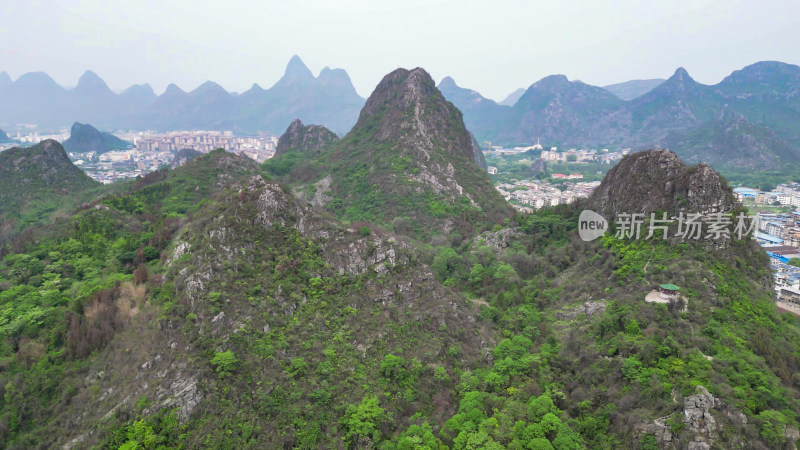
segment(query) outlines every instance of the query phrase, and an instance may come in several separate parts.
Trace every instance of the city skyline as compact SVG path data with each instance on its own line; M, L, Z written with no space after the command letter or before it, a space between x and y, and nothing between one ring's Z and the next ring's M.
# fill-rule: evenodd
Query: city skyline
M766 7L746 2L652 2L645 5L630 1L610 7L586 1L562 5L541 4L515 5L508 3L493 5L481 2L435 2L371 3L351 1L333 4L312 0L296 4L231 2L222 7L173 1L166 5L148 1L131 4L88 0L77 6L58 0L49 0L25 4L10 4L0 8L8 20L0 26L0 68L14 79L27 72L44 71L65 87L74 86L84 70L93 70L117 91L133 84L149 83L159 94L172 82L188 92L210 79L230 91L244 92L254 82L266 88L278 81L290 57L297 53L316 76L324 66L346 69L361 97L366 97L384 74L398 67L424 67L438 80L451 75L457 83L497 100L548 75L561 73L572 79L600 86L635 79L666 78L682 66L700 83L715 84L732 71L760 60L778 60L796 65L800 60L800 50L794 44L800 17L791 1L774 1Z

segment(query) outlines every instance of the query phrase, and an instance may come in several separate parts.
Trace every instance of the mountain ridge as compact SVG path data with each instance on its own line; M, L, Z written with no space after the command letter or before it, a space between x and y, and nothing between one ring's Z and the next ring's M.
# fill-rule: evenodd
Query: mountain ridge
M315 77L296 54L288 63L284 75L269 89L262 89L256 85L242 95L235 95L210 80L188 93L172 82L162 94L156 95L148 84L130 86L119 94L114 93L96 73L88 70L81 76L76 87L72 89L63 88L44 72L26 73L13 82L7 77L0 77L0 97L10 101L0 103L0 123L34 123L44 127L64 126L77 121L88 122L107 129L151 129L161 131L171 131L177 129L207 129L251 132L264 131L280 134L296 117L314 123L322 123L340 134L345 134L356 121L358 111L365 101L356 92L346 72L341 69L323 68L319 77Z

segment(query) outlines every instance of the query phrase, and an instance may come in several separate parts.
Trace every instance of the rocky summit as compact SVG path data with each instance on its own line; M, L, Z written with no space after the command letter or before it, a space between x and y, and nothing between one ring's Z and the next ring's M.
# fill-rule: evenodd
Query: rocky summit
M129 148L130 144L109 133L99 131L91 125L76 122L72 125L69 138L63 143L65 151L82 153L93 152L99 154L114 150Z
M330 149L316 156L307 164L300 164L287 181L304 181L296 190L302 195L348 220L363 221L394 225L405 234L427 235L452 232L457 217L470 227L482 227L497 223L510 214L510 210L493 187L481 165L485 165L482 153L464 124L460 112L444 98L426 71L418 68L412 70L398 69L384 77L367 101L354 128L338 142L329 145ZM319 141L318 137L296 122L282 138L286 147L299 140ZM285 157L269 163L277 168L287 161ZM309 178L311 171L317 174Z
M649 150L628 155L610 170L588 201L588 205L597 212L612 217L622 213L678 212L678 211L708 213L727 212L733 209L735 202L733 195L725 180L707 164L702 163L692 168L684 164L676 154L668 150Z
M319 125L304 125L300 119L295 119L280 138L276 147L275 156L280 156L292 151L298 151L311 154L318 154L340 139L337 135L323 126Z

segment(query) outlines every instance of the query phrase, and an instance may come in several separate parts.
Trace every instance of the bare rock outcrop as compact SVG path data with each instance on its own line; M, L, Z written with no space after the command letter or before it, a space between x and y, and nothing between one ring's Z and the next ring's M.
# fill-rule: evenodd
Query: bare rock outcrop
M702 163L693 167L686 166L676 154L668 150L649 150L628 155L608 172L601 184L588 201L589 207L607 218L612 218L621 213L639 213L648 214L652 212L665 211L670 213L687 212L710 213L731 211L735 204L735 199L725 180L709 166Z

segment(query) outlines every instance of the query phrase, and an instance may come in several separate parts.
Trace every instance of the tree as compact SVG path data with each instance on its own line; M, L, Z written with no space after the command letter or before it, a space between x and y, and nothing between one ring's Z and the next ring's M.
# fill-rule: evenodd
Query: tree
M239 362L232 351L229 350L224 352L217 352L211 361L212 365L216 366L216 370L221 377L229 376L238 366Z
M345 435L345 439L349 447L354 447L356 443L370 443L375 444L379 442L381 437L378 427L388 419L384 409L380 407L377 396L369 395L364 397L359 405L348 405L345 414L342 419L342 424L346 431Z
M512 266L504 262L499 262L493 277L502 285L510 284L518 279L518 275Z

